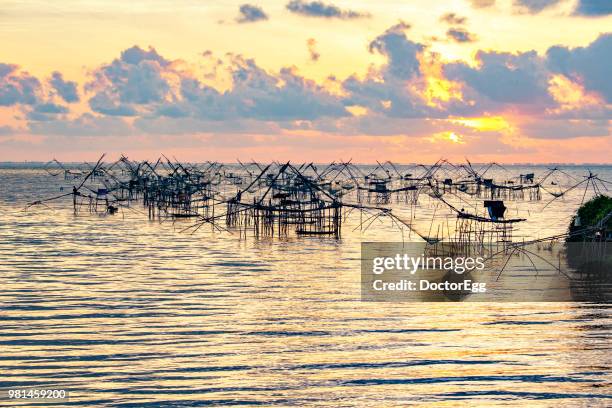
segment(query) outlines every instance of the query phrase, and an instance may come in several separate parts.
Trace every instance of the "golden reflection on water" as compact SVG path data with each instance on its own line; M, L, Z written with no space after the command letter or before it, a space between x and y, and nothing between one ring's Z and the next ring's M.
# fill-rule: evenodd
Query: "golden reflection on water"
M200 231L194 235L178 232L186 223L150 222L140 214L127 210L115 217L73 216L66 205L53 210L38 208L26 213L20 211L28 197L55 191L57 181L37 170L0 170L6 194L0 201L1 356L2 387L49 387L70 389L71 404L116 407L187 406L252 403L266 405L367 406L428 405L447 406L608 406L612 401L610 381L610 318L608 306L573 303L380 303L360 302L360 241L400 241L400 233L385 222L365 232L353 231L357 221L345 226L341 240L309 238L239 239L237 235ZM546 215L536 211L543 203L528 203L532 216L522 235L543 236L564 231L579 198L572 197L550 206ZM439 210L426 203L420 210L424 229Z

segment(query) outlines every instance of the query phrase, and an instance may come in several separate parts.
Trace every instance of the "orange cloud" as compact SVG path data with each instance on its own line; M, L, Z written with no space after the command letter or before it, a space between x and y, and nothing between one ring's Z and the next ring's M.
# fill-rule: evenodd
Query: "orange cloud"
M562 110L566 110L579 109L589 105L604 105L605 103L602 97L595 92L585 90L582 84L572 80L561 74L554 74L549 81L549 92L560 105Z
M419 61L421 71L424 76L425 87L424 85L423 95L426 100L428 105L432 107L441 107L442 103L454 99L462 101L463 97L460 84L449 80L445 78L442 71L444 65L436 54L431 54L419 53L417 57Z

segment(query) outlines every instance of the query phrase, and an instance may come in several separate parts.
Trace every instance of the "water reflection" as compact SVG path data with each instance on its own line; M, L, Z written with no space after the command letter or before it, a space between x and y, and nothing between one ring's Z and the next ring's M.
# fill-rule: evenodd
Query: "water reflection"
M604 406L612 404L609 369L610 310L607 306L578 303L506 303L460 304L360 302L360 244L362 240L401 240L394 226L382 224L362 234L348 226L341 240L310 238L242 240L233 235L200 231L194 235L182 233L170 223L150 222L135 212L125 211L113 217L72 216L71 211L38 209L25 213L20 210L24 202L57 189L56 181L39 170L0 170L3 194L0 200L0 303L0 367L2 388L40 386L70 389L71 406L150 407L221 405L389 406L423 404L486 406L509 404L516 406ZM565 230L575 197L550 206L555 222L535 212L522 234L536 236ZM423 206L422 212L433 218L434 207Z

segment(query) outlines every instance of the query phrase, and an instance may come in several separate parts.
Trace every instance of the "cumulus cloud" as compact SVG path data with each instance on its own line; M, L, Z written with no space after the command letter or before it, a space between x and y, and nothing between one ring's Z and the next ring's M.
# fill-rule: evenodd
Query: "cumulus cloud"
M15 71L18 67L15 65L3 63L0 63L0 78L4 78Z
M418 58L418 54L424 50L425 45L409 40L404 32L410 28L410 24L401 21L392 26L381 35L374 39L369 45L369 52L377 52L383 55L388 59L384 71L392 76L404 79L408 79L416 75L420 74L420 64Z
M100 92L89 99L89 105L93 112L95 112L111 116L136 116L137 112L135 108L128 104L122 104L114 101L111 95L106 92Z
M242 4L239 9L239 16L235 19L239 23L244 23L255 22L264 20L268 20L268 16L261 7L254 5L246 4Z
M34 105L38 100L38 95L41 90L41 84L39 80L26 72L20 71L18 66L10 64L0 63L0 106L11 106L19 104L30 105Z
M0 103L17 106L30 133L43 135L100 136L222 134L285 134L302 131L324 132L347 135L400 135L426 137L455 129L469 140L477 140L484 132L462 128L452 121L453 117L509 114L521 118L517 126L523 136L543 139L606 136L609 132L609 104L612 100L612 90L608 73L612 71L612 34L604 34L591 44L579 48L551 47L545 55L534 52L509 53L488 51L477 51L475 65L460 62L443 62L433 51L410 35L410 24L400 21L372 39L368 46L370 52L380 55L384 62L370 67L367 72L322 85L301 75L296 67L284 67L277 71L264 69L253 59L230 54L220 59L206 52L206 73L190 71L184 62L163 57L153 48L130 47L116 58L91 70L81 96L89 104L89 112L78 116L68 111L68 104L79 99L76 84L64 80L59 71L43 84L14 65L0 64ZM575 86L590 102L587 106L578 99L563 99L563 88ZM433 100L428 87L432 85L458 92ZM318 57L315 40L311 39L306 42L313 61ZM228 85L221 90L211 85L221 79Z
M132 65L137 65L144 61L153 61L157 62L161 66L167 66L170 62L158 54L156 50L151 46L147 51L137 46L132 47L121 52L120 60L125 63Z
M459 81L476 91L475 98L484 97L489 101L498 104L512 104L524 107L531 105L534 109L543 110L553 102L548 90L548 75L543 59L534 51L516 54L478 51L476 57L480 64L478 67L472 67L464 63L454 63L444 66L444 73L450 79Z
M579 47L571 49L566 47L560 46L551 47L547 52L546 57L548 66L553 72L560 73L582 84L588 90L596 92L604 97L607 103L612 103L612 82L609 75L612 71L612 33L607 33L599 36L596 40L586 47Z
M375 113L380 113L389 117L422 118L433 116L438 114L432 107L428 106L419 89L423 76L419 58L425 49L424 45L409 39L405 32L410 27L406 22L400 22L387 30L369 44L369 50L383 55L387 62L377 69L371 70L365 78L361 79L354 75L346 79L342 84L347 94L344 101L348 105L356 105L364 107Z
M468 43L477 41L477 36L462 28L452 28L447 31L447 38L458 43Z
M64 101L68 103L79 102L79 97L76 82L70 81L65 81L62 74L56 71L52 73L52 78L48 81L53 88Z
M26 116L29 120L42 121L50 121L55 119L59 115L68 113L69 110L64 106L48 102L35 105L33 109L27 112Z
M90 108L94 112L110 116L125 116L183 118L226 121L242 119L269 120L312 120L326 116L337 117L349 114L340 100L322 86L301 76L292 68L283 68L277 73L271 73L258 66L254 60L231 55L226 68L231 77L231 88L223 92L205 84L189 72L178 70L176 61L164 59L152 48L147 51L133 46L110 64L102 66L93 72L93 78L85 88L94 95L89 99Z
M561 2L563 0L514 0L514 5L522 11L534 14L541 12L545 9L555 5Z
M225 102L236 107L240 116L248 118L256 118L264 120L312 120L323 117L335 117L348 116L349 114L337 97L331 94L322 86L297 74L296 70L289 68L284 68L276 75L267 72L261 68L251 59L236 58L233 63L232 72L233 85L232 90L224 95Z
M466 23L468 18L459 16L457 14L453 13L446 13L440 17L440 21L448 24L455 25L462 25Z
M138 106L159 103L171 97L171 88L167 74L174 73L169 61L160 56L155 49L144 50L139 47L135 46L122 52L120 58L116 59L109 64L101 67L94 71L92 80L86 84L86 91L95 93L89 100L90 107L94 112L116 116L132 116L136 114Z
M37 112L41 113L52 114L56 114L67 113L68 109L64 106L52 103L44 103L42 104L36 105L34 110Z
M293 13L311 17L333 18L344 19L353 19L370 17L369 13L362 12L351 10L344 10L332 4L328 4L318 1L307 2L302 0L291 0L286 6L287 10Z
M576 8L574 14L578 15L595 17L602 16L606 16L612 14L612 1L606 0L579 0Z

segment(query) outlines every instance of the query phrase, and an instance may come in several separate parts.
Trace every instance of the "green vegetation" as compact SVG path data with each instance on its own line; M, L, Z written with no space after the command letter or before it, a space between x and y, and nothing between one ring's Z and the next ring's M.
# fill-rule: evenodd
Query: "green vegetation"
M581 241L589 238L579 232L583 229L594 226L598 223L612 211L612 198L604 195L599 195L582 205L577 212L577 216L573 217L569 230L570 235L567 240L569 242ZM608 230L612 229L612 218L610 218L604 227ZM578 226L575 220L579 220Z

